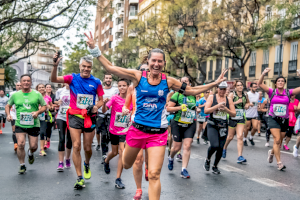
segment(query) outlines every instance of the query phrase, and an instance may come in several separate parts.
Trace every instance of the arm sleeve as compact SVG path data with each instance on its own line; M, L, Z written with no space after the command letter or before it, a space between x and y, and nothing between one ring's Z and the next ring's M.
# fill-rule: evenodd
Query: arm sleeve
M38 94L39 96L39 104L42 106L46 106L46 103L42 95L40 93Z
M112 96L108 102L107 101L106 105L109 109L112 105L115 98L115 96Z
M179 92L177 92L173 94L170 100L171 102L178 103L178 100L177 102L178 98Z
M268 94L269 98L272 96L273 90L272 88L269 88L269 90Z
M72 81L73 77L72 75L66 75L62 77L64 78L64 83L66 83L70 85Z
M12 95L11 96L8 101L8 103L10 106L14 105L14 94Z
M104 94L104 92L101 84L99 84L97 88L97 95L99 96L103 96Z

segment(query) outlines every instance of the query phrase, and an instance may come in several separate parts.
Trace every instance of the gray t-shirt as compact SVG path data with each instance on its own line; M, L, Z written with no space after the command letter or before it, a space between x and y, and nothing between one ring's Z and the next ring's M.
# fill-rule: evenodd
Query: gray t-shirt
M6 106L9 99L7 96L2 96L4 97L0 97L0 113L1 115L5 115L5 106Z
M257 107L259 98L259 94L258 92L252 93L250 90L247 94L248 96L249 102L253 104L255 106L249 107L246 111L246 118L254 118L258 117Z
M61 89L59 89L56 93L56 99L57 101L61 100L62 102L59 108L57 116L57 119L62 119L60 120L66 121L66 112L69 107L70 103L70 90L66 89L66 87L65 87Z

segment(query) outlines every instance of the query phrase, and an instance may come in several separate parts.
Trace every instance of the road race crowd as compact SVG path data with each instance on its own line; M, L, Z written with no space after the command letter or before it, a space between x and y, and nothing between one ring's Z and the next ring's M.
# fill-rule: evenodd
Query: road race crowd
M248 162L243 155L243 146L255 145L254 137L257 132L259 137L262 129L266 134L266 146L268 148L271 134L274 140L273 147L266 156L268 162L272 164L274 155L277 162L278 170L283 171L287 167L281 162L280 148L289 151L289 142L293 135L297 135L300 125L296 117L300 107L299 101L294 96L300 93L300 88L290 89L284 89L286 82L285 78L280 76L275 79L275 88L271 88L264 84L264 76L271 70L268 68L264 70L258 82L251 83L250 91L246 92L242 81L236 80L234 86L234 91L230 91L224 77L228 70L224 70L215 82L199 86L192 86L192 81L186 76L178 80L162 73L165 63L165 53L159 49L154 49L149 52L146 64L141 64L136 70L122 68L115 66L101 54L91 34L87 36L87 44L90 55L82 57L79 64L80 73L62 76L57 76L57 66L62 58L56 53L53 58L54 65L50 81L57 83L63 83L64 87L57 90L55 95L50 84L39 84L32 90L32 77L28 74L23 74L16 86L16 91L12 92L9 98L4 95L4 91L0 89L0 135L6 121L11 122L13 143L20 163L18 174L26 173L25 157L27 151L28 163L33 164L35 159L34 154L39 148L39 156L46 156L51 143L51 134L53 129L57 128L59 133L58 154L58 164L57 171L63 172L65 168L71 168L73 164L77 174L77 179L74 185L75 190L85 187L85 181L91 178L91 172L90 159L92 155L92 145L98 151L103 151L101 161L106 174L110 173L109 161L118 156L118 167L116 173L115 187L122 189L126 188L121 179L123 168L128 169L133 167L133 173L137 188L134 200L142 199L142 181L143 175L149 183L149 200L155 200L160 199L161 190L160 175L165 155L165 149L168 144L168 169L173 170L174 158L182 163L181 178L190 178L187 168L189 162L194 135L197 134L197 145L201 140L208 145L207 154L203 167L207 172L211 169L214 174L221 174L218 165L221 158L226 158L227 148L236 134L237 140L237 163L242 164ZM93 57L98 59L102 64L106 72L103 82L90 74L93 67ZM300 137L297 137L296 145L292 147L294 157L298 157L298 150L300 143ZM112 75L119 77L116 88L112 86ZM82 166L81 149L82 145L84 150L84 161ZM29 146L25 151L26 136L28 136ZM96 133L97 144L92 143ZM211 165L211 158L214 153L215 157ZM264 94L270 98L263 98ZM258 87L261 91L257 92ZM216 88L215 92L211 91Z

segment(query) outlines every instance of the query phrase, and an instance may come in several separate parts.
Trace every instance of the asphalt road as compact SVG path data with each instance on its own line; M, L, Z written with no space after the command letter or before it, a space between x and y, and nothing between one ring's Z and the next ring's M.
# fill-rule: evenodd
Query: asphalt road
M294 158L290 152L282 151L282 161L287 167L286 171L282 172L278 171L274 157L274 163L270 164L267 161L267 152L270 148L264 146L265 142L265 137L261 137L255 136L256 145L245 147L244 152L244 156L249 162L245 165L240 165L236 163L237 156L236 147L236 140L233 140L228 149L226 159L222 159L219 165L221 171L221 175L215 175L210 172L206 172L202 167L208 146L203 144L196 144L196 140L192 145L192 154L188 169L191 179L183 179L180 177L181 163L175 162L173 171L169 171L167 167L167 151L161 175L162 190L161 195L161 200L175 200L180 199L184 200L209 199L289 199L299 199L300 191L300 158ZM74 200L78 199L117 200L130 200L134 196L136 188L131 169L123 171L122 178L123 182L126 186L125 190L116 189L114 185L117 165L117 157L112 160L110 164L111 168L111 173L107 176L103 170L100 151L93 151L91 162L92 179L86 181L86 187L82 190L74 190L73 188L76 178L76 174L73 167L60 173L56 171L58 163L58 155L57 151L58 141L58 135L57 131L53 131L51 146L46 157L41 157L36 152L35 157L36 159L34 165L29 165L26 156L26 161L27 171L25 175L18 175L19 163L16 155L13 150L13 145L11 137L11 127L7 122L7 127L2 131L4 132L0 137L0 199L19 200L25 200L40 199L44 200L65 199L70 199ZM148 183L143 179L143 199L148 200ZM295 142L295 135L289 146L291 149ZM28 148L28 142L25 147Z

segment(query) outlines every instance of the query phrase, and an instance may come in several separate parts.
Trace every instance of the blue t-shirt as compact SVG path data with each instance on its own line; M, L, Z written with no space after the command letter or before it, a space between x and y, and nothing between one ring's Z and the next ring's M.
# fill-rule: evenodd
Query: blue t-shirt
M259 101L257 102L262 104L265 100L264 96L263 98L262 96L262 100L257 100Z
M196 103L197 108L199 105L204 105L206 102L205 98L203 97L198 101ZM202 116L208 117L209 115L210 114L205 114L204 111L204 107L202 107L201 109L201 113L200 111L199 115Z

